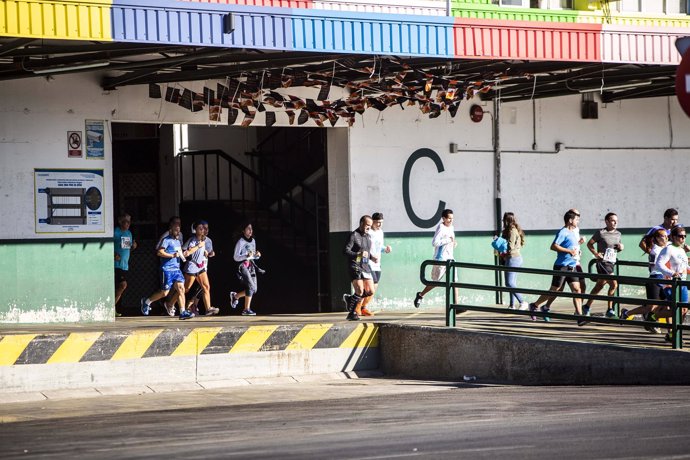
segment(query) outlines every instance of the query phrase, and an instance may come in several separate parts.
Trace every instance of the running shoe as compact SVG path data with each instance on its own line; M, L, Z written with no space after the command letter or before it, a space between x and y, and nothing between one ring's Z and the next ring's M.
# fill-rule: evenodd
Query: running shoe
M528 303L523 301L523 302L520 303L518 310L521 311L525 311L529 309L529 305Z
M624 320L628 320L629 316L629 310L624 308L622 309L621 310L620 319Z
M195 315L187 310L185 310L181 312L179 318L181 320L185 320L193 318Z
M423 297L421 294L421 292L417 292L414 300L413 303L415 307L415 308L419 308Z
M243 316L256 316L256 313L250 309L246 310L243 310L241 314Z
M237 297L237 293L233 291L231 291L230 294L231 306L233 309L237 307L239 301Z
M366 308L364 307L362 307L361 312L361 316L370 316L368 317L374 316L374 314Z
M210 316L217 315L219 312L219 308L215 307L210 307L206 309L205 316Z
M577 320L577 324L580 328L581 327L587 324L587 320L583 318L584 319L579 319Z
M351 321L359 321L360 319L356 312L352 311L348 314L346 320Z
M175 311L176 313L176 308L174 304L171 306L170 306L164 301L163 303L169 317L174 317L176 316Z
M616 318L615 310L611 309L607 309L605 316L608 318Z
M538 311L537 310L538 308L536 304L532 303L531 302L528 306L529 310L532 312ZM530 319L533 321L536 321L536 316L532 315L530 315Z
M549 312L550 310L550 308L545 306L540 307L540 311L545 314ZM544 316L543 319L546 322L550 322L550 318L548 316Z
M591 316L590 311L590 307L588 306L583 306L582 311L584 316Z
M147 299L146 297L142 297L140 301L141 311L141 312L144 316L148 316L150 312L151 309L150 304L145 303Z

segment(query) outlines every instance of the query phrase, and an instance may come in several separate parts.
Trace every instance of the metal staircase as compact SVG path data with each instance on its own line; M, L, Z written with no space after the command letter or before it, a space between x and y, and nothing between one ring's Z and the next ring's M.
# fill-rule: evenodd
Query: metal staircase
M298 272L302 275L311 274L312 280L301 278L298 283L311 283L317 286L315 303L320 312L328 298L328 212L326 199L302 181L295 182L285 191L286 185L279 185L267 175L258 173L223 151L213 150L185 151L178 156L180 202L188 209L202 202L204 207L215 206L215 212L238 223L244 220L249 220L264 238L268 237L291 264L293 270L281 271L281 276L293 276Z

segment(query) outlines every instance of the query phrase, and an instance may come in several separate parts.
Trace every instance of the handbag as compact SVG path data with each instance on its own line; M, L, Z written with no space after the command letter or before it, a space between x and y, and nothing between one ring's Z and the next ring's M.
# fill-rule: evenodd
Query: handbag
M498 237L491 242L491 246L500 254L505 253L508 251L508 244L507 240L501 237Z

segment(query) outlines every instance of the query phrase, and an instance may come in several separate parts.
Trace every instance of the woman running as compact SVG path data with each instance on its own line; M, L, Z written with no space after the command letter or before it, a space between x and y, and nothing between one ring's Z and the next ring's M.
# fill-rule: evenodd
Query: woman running
M204 303L206 310L205 316L218 315L219 309L211 306L210 285L208 277L207 268L209 252L207 249L207 243L205 221L198 221L193 227L195 234L184 243L183 249L189 258L184 269L185 282L184 286L186 295L196 280L200 289L192 296L188 298L189 302L188 307L195 306L199 293L203 296Z
M256 266L255 260L261 257L261 253L256 248L256 242L253 236L252 224L248 223L242 226L242 235L237 242L234 251L234 260L239 263L238 270L238 277L246 289L239 292L230 292L231 308L236 308L240 298L245 297L244 308L242 312L242 316L255 316L256 314L251 308L251 304L252 298L258 289L256 272L263 273L263 271Z

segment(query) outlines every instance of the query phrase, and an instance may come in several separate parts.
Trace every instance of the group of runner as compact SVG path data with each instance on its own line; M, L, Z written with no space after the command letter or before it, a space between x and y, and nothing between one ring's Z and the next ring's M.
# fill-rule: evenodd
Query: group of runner
M550 247L557 254L553 270L564 273L552 277L549 293L541 295L536 301L528 304L518 292L511 292L509 308L542 312L544 321L549 321L550 306L567 282L573 293L585 292L585 280L580 262L581 256L580 246L586 241L580 234L579 224L580 214L577 209L569 209L564 216L564 225L557 233ZM689 247L686 243L686 229L678 224L678 210L671 208L665 211L663 224L652 227L642 238L638 246L648 255L650 278L659 280L678 279L683 280L687 278ZM587 243L587 247L594 257L597 274L613 275L618 253L624 249L621 232L617 229L619 216L610 211L604 218L605 227L596 231ZM504 265L517 268L522 265L520 250L525 241L525 236L513 213L504 213L502 237L495 236L492 245L498 252ZM673 293L667 283L647 283L647 304L631 310L621 309L620 318L627 319L635 315L643 315L645 320L654 322L661 318L670 318L673 314L670 308L658 305L654 302L668 300ZM433 260L442 261L453 259L453 250L457 245L454 233L452 210L446 208L436 229L432 242L434 249ZM583 306L581 297L572 297L579 327L585 325L594 301L590 298ZM614 296L618 285L616 279L598 279L589 294L596 295L608 284L608 297ZM445 272L445 266L434 265L430 278L435 281L441 280ZM424 297L434 287L427 286L416 294L413 304L418 308ZM516 288L516 272L505 271L506 286ZM606 317L617 318L611 298L607 303ZM688 286L680 286L680 302L688 303ZM660 329L652 326L645 328L651 332L660 333ZM681 312L684 319L688 310L682 307ZM537 320L536 316L531 316L531 320ZM666 339L673 339L668 333Z
M150 315L153 303L161 299L165 311L169 317L175 317L179 309L179 319L184 320L200 315L198 304L203 299L205 317L219 314L219 308L212 306L208 266L209 259L215 256L212 239L208 236L210 224L202 219L192 224L193 235L184 242L181 230L181 220L177 215L169 219L169 228L160 238L156 246L156 254L160 260L160 288L149 296L141 299L140 304L141 312L145 317ZM253 229L251 223L244 223L241 228L242 234L236 244L233 256L238 265L237 275L245 289L238 292L230 292L230 306L236 308L240 299L245 298L242 316L256 316L251 307L252 296L257 292L256 272L262 272L254 262L262 255L256 248L256 242L253 237ZM116 306L127 286L127 276L130 251L136 248L136 242L130 232L131 216L124 214L118 218L118 227L114 230L115 250L115 260Z

